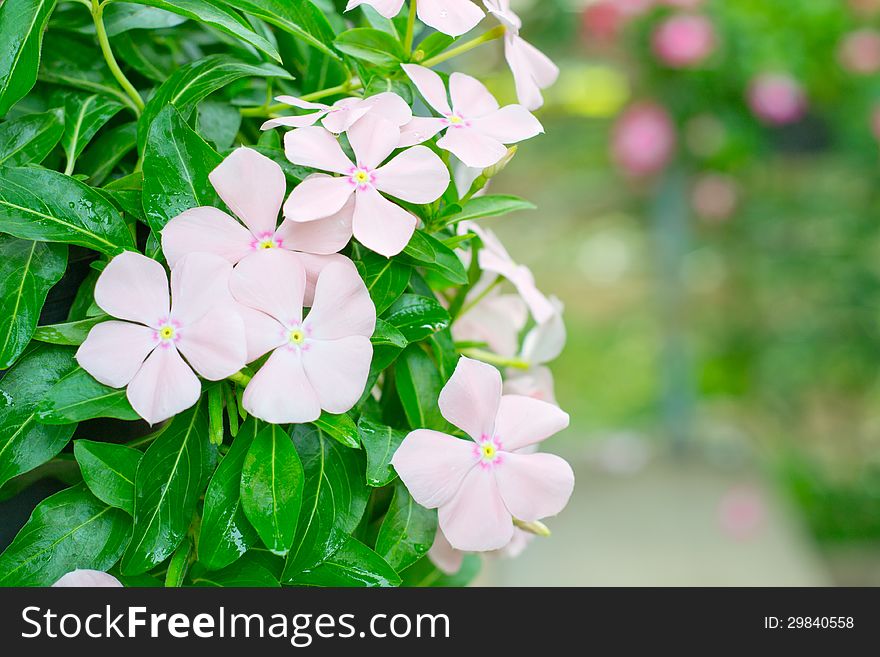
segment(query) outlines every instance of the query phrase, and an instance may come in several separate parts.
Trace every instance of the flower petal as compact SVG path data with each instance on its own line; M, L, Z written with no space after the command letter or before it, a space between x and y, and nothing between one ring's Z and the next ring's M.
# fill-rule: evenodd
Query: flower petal
M278 216L286 191L286 180L282 169L276 162L250 148L240 147L227 157L209 175L209 180L221 198L234 214L239 217L255 236L274 232L277 224Z
M453 109L471 120L482 117L499 109L498 102L485 86L474 77L458 72L453 72L450 77L449 86Z
M419 0L417 7L417 15L422 22L438 31L453 37L457 37L473 29L484 17L485 13L469 0Z
M267 422L278 424L311 422L319 417L321 412L317 397L308 380L304 371L299 351L283 347L277 348L248 384L243 396L243 407L252 415Z
M306 101L294 96L288 95L282 95L275 97L275 100L281 103L287 104L300 109L309 110L329 110L330 106L322 103Z
M121 587L123 586L117 578L102 571L83 569L76 569L64 575L51 586L54 587Z
M352 236L352 221L354 210L354 198L352 194L341 210L330 216L306 222L296 222L289 220L284 220L275 233L275 238L281 241L280 246L285 249L317 254L330 254L335 253L344 248Z
M437 154L424 146L415 146L402 152L376 171L376 187L381 191L408 202L420 204L431 203L441 196L448 187L450 180L449 171Z
M485 168L497 163L507 154L508 148L499 141L482 133L476 129L464 127L465 128L450 128L437 143L439 147L449 151L461 160L467 167Z
M504 382L503 393L508 394L521 395L556 404L553 375L549 368L545 366L534 366L525 371L519 370L510 370Z
M337 135L348 130L352 125L370 111L370 107L364 104L362 100L355 98L345 98L335 103L333 107L332 111L328 112L322 121L322 125L328 130Z
M304 307L311 307L314 302L314 297L316 285L320 274L326 266L332 263L340 263L345 266L352 266L352 261L346 257L340 254L318 255L299 252L295 252L305 269L306 275L306 284L303 303Z
M569 415L553 404L529 397L516 395L503 395L500 402L495 423L495 435L500 441L504 451L511 452L542 441L567 427L569 423Z
M441 571L449 575L454 575L460 570L465 556L463 552L455 549L449 543L442 531L438 528L434 541L427 555L431 562Z
M347 177L332 177L324 175L311 175L294 188L283 207L284 216L287 220L299 222L307 222L332 216L341 211L351 196L355 189Z
M543 322L535 326L528 332L523 341L522 356L528 362L534 364L541 364L549 362L558 357L562 351L566 341L566 329L562 318L563 308L561 301L554 296L549 300L554 309L552 316Z
M494 469L498 488L505 505L512 515L518 519L529 522L556 515L566 506L574 487L574 474L570 465L563 459L555 455L543 453L527 454L504 453L500 464Z
M367 338L371 337L375 328L376 312L368 291L352 261L346 263L336 262L330 263L321 271L317 281L313 304L310 312L304 323L309 336L317 340L334 340L355 335Z
M127 397L134 410L151 425L169 418L195 405L201 393L201 384L192 370L183 360L174 345L154 349L127 387Z
M438 511L439 525L452 546L456 549L466 551L485 551L499 549L508 544L512 538L514 527L510 513L504 505L492 470L475 466L467 475L456 493L449 502L441 506Z
M366 98L361 101L361 104L366 106L370 112L381 118L386 120L398 127L402 126L409 122L412 118L412 111L409 105L399 96L395 93L391 92L383 92Z
M352 167L352 163L344 153L335 136L323 127L312 126L297 129L286 133L284 138L285 154L292 163L321 170L339 173L345 173Z
M215 254L197 252L189 254L178 261L171 274L172 306L171 314L172 318L182 323L185 327L199 320L215 306L231 304L232 300L229 283L233 265L227 260Z
M434 71L426 67L414 64L401 64L402 68L415 85L426 102L435 110L444 116L453 113L448 101L446 88L440 76Z
M204 252L217 254L234 264L251 252L251 244L254 238L250 231L226 213L212 207L205 206L190 209L171 219L161 232L162 250L170 267L174 267L181 258L192 252Z
M505 144L512 144L535 136L543 132L543 127L536 117L521 105L508 105L486 116L472 121L474 129L489 137L493 138Z
M398 127L389 121L374 114L367 114L348 129L347 135L355 155L358 166L367 167L371 169L378 167L391 153L397 147L400 137L400 131Z
M113 317L138 322L155 328L169 313L169 302L168 281L164 268L158 262L138 253L127 251L111 259L100 275L96 284L94 294L95 302L100 308Z
M288 330L274 318L263 312L236 302L236 310L242 320L245 332L246 354L246 363L250 363L274 349L287 343Z
M300 128L314 125L317 121L328 114L328 109L324 109L317 111L302 115L286 116L271 119L265 122L261 126L261 130L269 130L278 127Z
M400 137L398 144L398 148L402 148L421 143L432 137L442 130L447 127L444 119L433 117L413 117L410 121L401 128Z
M113 388L120 388L128 384L140 368L147 356L156 346L155 330L139 324L117 321L106 321L94 326L76 352L76 359L79 365L98 381Z
M302 320L303 297L305 286L305 270L299 258L295 253L279 249L271 249L258 252L240 262L233 271L229 285L235 300L244 305L268 314L286 326L297 324Z
M353 221L353 234L363 245L379 254L390 257L401 252L408 243L416 227L417 220L412 214L385 198L374 189L356 193Z
M334 414L345 413L355 405L363 394L369 373L373 350L370 338L357 335L334 340L309 340L302 352L302 364L311 385L314 390L322 409Z
M480 440L483 436L493 436L495 421L501 398L502 381L500 373L493 366L465 357L461 357L452 375L440 393L438 404L444 418L476 440Z
M464 478L476 465L479 459L474 452L474 444L433 430L419 429L409 433L397 449L390 461L415 501L419 504L428 508L436 508L452 499Z
M349 0L345 10L347 12L363 4L371 6L382 16L389 19L395 17L400 11L403 4L403 0Z
M541 90L553 84L557 78L559 70L551 60L533 46L517 35L508 34L505 40L505 56L512 72L519 101L527 110L534 110L544 105Z
M519 344L519 335L526 323L528 315L527 306L517 294L490 294L482 299L474 306L458 317L452 327L453 335L458 342L485 342L494 353L509 358L516 357Z
M201 319L180 331L180 338L176 345L187 361L199 375L208 380L215 381L228 377L242 369L247 361L247 343L244 323L236 309L237 304L233 302L216 306L208 311Z

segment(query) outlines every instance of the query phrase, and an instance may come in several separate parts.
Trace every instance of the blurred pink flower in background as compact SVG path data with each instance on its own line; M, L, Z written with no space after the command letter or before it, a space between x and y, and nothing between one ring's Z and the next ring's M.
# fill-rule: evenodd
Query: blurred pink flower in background
M694 9L703 4L704 0L659 0L658 4L684 9Z
M839 43L838 54L838 59L843 68L852 73L863 75L870 75L880 70L880 32L869 28L863 28L850 33Z
M710 20L703 15L681 14L668 18L659 24L652 34L652 45L654 52L661 61L669 66L678 68L696 65L706 59L714 50L716 43L716 36L714 28Z
M627 175L635 177L645 176L660 172L669 162L675 149L676 135L673 123L668 113L661 105L651 102L643 102L632 105L623 112L614 126L611 143L611 154L618 167Z
M880 0L848 0L848 4L852 11L858 15L865 18L870 17L880 12Z
M735 180L731 177L723 174L713 173L706 173L697 177L691 191L691 201L694 212L700 217L715 222L720 222L729 218L736 209L739 193Z
M742 541L754 538L762 529L766 520L766 506L760 491L749 485L731 487L722 497L718 506L718 520L721 530L732 539Z
M780 126L795 122L802 118L807 108L807 100L803 89L799 82L789 75L782 73L764 73L755 77L750 84L747 93L748 103L753 113L762 121L767 124Z

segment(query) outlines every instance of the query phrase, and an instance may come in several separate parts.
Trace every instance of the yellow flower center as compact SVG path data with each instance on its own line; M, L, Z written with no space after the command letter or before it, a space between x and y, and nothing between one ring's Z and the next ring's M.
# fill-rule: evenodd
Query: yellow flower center
M159 335L162 340L168 340L174 337L175 332L173 327L169 326L164 326L159 331Z
M359 183L364 183L368 182L369 178L367 172L363 171L357 171L354 175L355 180Z
M275 248L275 241L271 239L267 239L260 242L258 248L262 250Z
M457 115L453 115L449 117L449 122L454 125L456 125L462 123L463 119Z
M487 460L492 460L497 452L496 447L490 443L482 445L481 449L483 458Z
M289 341L294 344L300 344L304 341L305 337L304 332L300 329L295 329L290 331L289 336Z

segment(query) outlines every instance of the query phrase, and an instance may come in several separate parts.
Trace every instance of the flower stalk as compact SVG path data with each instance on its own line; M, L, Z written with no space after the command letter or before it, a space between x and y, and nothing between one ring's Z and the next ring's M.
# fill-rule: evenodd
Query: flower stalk
M498 25L480 36L439 54L422 62L422 65L426 67L432 67L469 51L485 43L501 38L505 34L506 30L505 25Z
M125 75L119 66L112 51L103 19L103 12L106 1L103 3L98 0L91 0L90 10L95 25L98 42L105 60L111 73L132 103L136 115L140 116L145 106L144 102L139 93Z
M411 55L413 43L415 22L417 13L417 0L410 0L409 7L409 11L403 47L405 52Z

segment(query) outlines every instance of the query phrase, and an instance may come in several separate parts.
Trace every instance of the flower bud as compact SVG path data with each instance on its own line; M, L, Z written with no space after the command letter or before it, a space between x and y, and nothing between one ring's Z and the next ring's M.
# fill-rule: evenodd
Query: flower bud
M550 530L542 522L538 521L527 522L514 518L513 522L516 527L528 533L543 537L549 537L551 534Z

